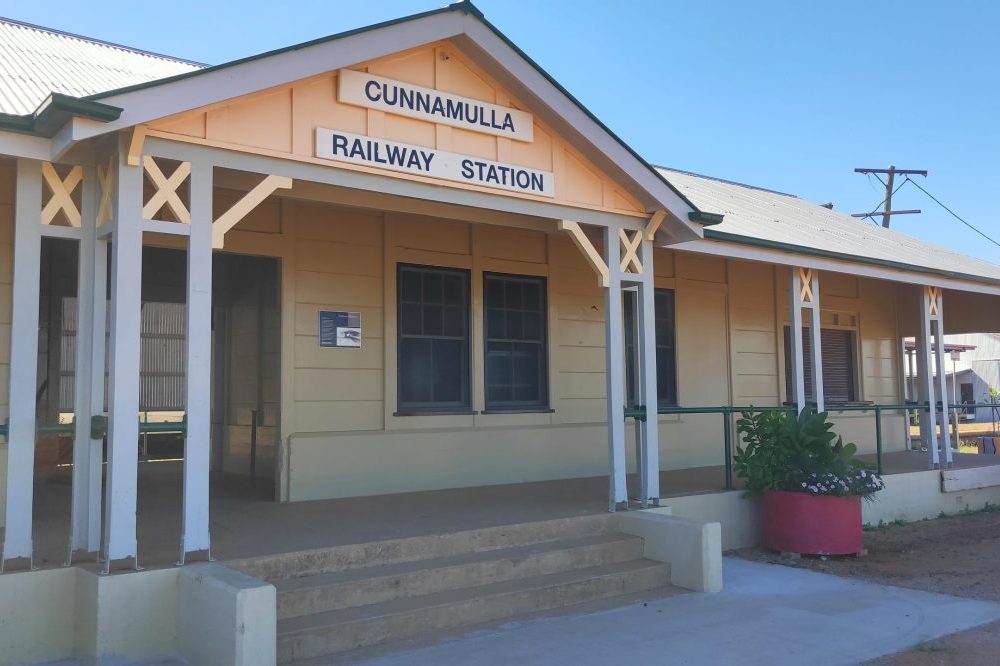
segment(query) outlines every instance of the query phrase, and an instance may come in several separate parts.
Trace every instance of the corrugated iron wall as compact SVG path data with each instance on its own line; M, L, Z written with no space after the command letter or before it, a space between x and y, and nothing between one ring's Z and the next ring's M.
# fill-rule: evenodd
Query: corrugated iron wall
M180 411L184 410L185 346L186 307L184 303L145 302L141 309L140 411ZM74 374L77 324L76 317L76 298L67 296L62 303L62 330L60 376L60 410L72 412L74 403Z

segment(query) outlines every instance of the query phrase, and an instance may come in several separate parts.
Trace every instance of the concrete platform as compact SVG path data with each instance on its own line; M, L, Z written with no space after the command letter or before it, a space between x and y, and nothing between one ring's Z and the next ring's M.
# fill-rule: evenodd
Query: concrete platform
M635 603L615 610L513 623L420 648L405 650L361 662L373 666L392 666L417 663L502 665L514 663L600 665L612 663L708 665L722 664L835 666L856 664L952 633L1000 619L1000 604L990 603L879 585L797 569L727 558L724 565L726 589L717 595L692 593Z
M272 500L273 482L263 479L252 485L246 477L213 475L210 514L214 557L224 560L396 538L425 535L501 525L602 513L607 511L607 477L599 477L306 502L279 503ZM141 564L148 567L171 566L176 562L180 531L181 467L180 461L140 463L138 518L139 555ZM68 538L70 494L68 466L35 483L35 526L36 564L42 568L62 565ZM670 498L718 492L724 488L724 468L720 465L661 472L662 497ZM927 470L927 453L914 451L901 451L884 454L885 473L892 474ZM955 469L1000 465L1000 455L955 454Z

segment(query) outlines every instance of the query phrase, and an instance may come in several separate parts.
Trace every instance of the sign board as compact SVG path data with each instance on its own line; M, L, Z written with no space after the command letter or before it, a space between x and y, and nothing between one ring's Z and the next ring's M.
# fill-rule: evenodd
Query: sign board
M527 112L386 78L348 69L338 71L338 100L343 103L379 110L386 112L527 142L533 141L533 116Z
M554 174L549 172L416 145L391 141L325 128L316 128L316 157L387 169L476 185L550 197L555 197Z
M319 311L319 347L338 347L357 348L361 347L361 316L359 312L326 311Z

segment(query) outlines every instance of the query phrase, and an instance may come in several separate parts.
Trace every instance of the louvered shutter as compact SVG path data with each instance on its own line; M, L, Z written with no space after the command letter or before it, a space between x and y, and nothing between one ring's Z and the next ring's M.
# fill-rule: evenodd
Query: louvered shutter
M821 329L821 335L823 370L823 381L825 401L829 403L837 403L852 402L856 400L855 379L854 331L839 329ZM815 397L812 390L812 367L811 336L808 328L803 328L804 368L807 401L814 401ZM790 326L785 326L784 332L786 402L793 402L792 372L790 334Z

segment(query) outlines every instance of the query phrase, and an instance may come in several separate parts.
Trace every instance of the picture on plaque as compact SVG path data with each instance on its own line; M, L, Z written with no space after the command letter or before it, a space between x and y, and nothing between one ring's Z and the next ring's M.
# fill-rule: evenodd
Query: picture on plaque
M361 348L361 316L359 312L328 311L319 311L319 341L320 347L339 348Z

